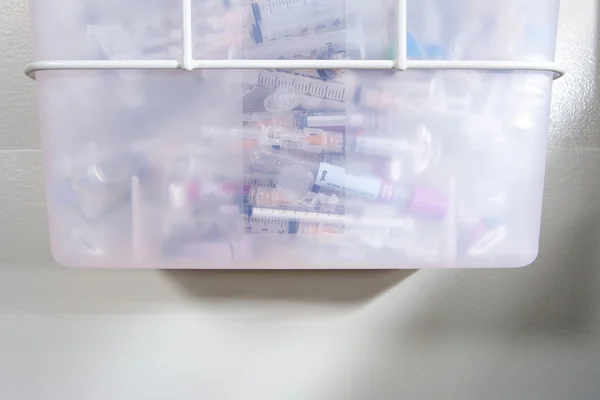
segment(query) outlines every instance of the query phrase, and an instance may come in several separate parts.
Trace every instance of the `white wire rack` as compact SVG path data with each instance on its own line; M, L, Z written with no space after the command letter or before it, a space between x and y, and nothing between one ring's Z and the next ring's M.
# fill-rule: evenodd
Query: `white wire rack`
M181 60L88 60L38 61L25 65L24 73L34 80L36 71L57 70L165 70L180 69L190 71L197 69L347 69L370 70L393 70L404 71L412 69L417 70L439 70L540 71L553 72L555 79L562 77L567 71L555 62L482 61L419 60L407 60L407 0L397 0L397 27L396 60L227 60L193 60L192 13L191 0L182 0L182 56Z

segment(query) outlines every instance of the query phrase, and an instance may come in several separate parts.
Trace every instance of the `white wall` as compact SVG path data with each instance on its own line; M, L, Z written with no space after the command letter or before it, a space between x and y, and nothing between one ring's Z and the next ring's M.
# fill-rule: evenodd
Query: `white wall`
M31 58L26 0L0 0L0 204L2 211L0 223L0 399L100 399L293 399L312 400L357 399L596 400L600 398L600 177L600 128L595 56L597 49L597 3L593 0L563 0L558 60L569 67L569 75L556 83L540 260L527 269L498 271L340 272L236 272L78 271L55 266L49 256L33 83L21 75L22 66Z

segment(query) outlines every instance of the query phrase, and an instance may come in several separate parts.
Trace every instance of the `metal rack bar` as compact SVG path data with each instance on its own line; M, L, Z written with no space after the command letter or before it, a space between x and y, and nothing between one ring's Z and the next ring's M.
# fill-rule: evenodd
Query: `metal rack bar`
M182 0L182 61L179 68L189 71L194 70L193 49L192 15L191 0Z
M396 70L400 71L413 70L475 70L498 71L544 71L554 73L554 79L558 79L566 73L565 69L554 62L487 61L418 60L408 60L406 47L407 31L407 0L398 0L397 15L398 20L397 31L396 56L395 60L193 60L193 41L191 0L182 0L182 61L172 60L85 60L41 61L33 62L26 65L24 71L30 78L35 79L35 73L39 71L76 70L168 70L179 69L189 71L196 69L343 69L366 70Z
M407 62L407 32L408 28L407 23L407 0L398 0L397 9L397 21L396 28L397 26L396 39L396 62L394 67L401 71L405 71L408 67Z
M192 62L191 68L176 60L96 60L87 61L41 61L28 64L24 70L25 74L35 80L35 73L39 71L76 70L167 70L180 69L190 71L196 69L338 69L371 70L386 70L397 69L396 62L391 60L196 60ZM485 61L408 60L405 70L478 70L501 71L545 71L554 73L556 79L562 77L566 72L564 68L553 62Z

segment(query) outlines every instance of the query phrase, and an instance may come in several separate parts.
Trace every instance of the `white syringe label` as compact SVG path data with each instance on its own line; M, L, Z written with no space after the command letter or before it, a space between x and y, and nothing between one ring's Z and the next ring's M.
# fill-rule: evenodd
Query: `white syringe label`
M317 174L315 184L321 187L339 191L343 191L373 200L381 199L384 194L386 200L390 196L382 192L385 185L383 181L375 177L350 175L346 173L346 169L342 167L325 163L321 163Z
M277 88L281 86L286 86L290 87L300 94L341 102L346 102L348 99L346 84L338 82L327 81L295 73L290 73L275 71L267 71L263 70L259 72L256 83L262 86ZM251 83L255 84L254 82L246 82Z

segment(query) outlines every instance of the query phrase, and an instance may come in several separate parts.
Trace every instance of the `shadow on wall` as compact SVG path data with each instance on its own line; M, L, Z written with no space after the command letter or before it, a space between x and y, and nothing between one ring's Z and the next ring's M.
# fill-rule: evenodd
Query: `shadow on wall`
M411 270L403 271L186 271L168 270L163 273L178 284L194 297L200 299L211 298L239 300L238 299L316 302L340 302L357 303L371 299L399 284L415 272Z
M163 271L166 277L175 282L195 299L240 300L319 303L360 303L356 310L356 318L365 318L365 324L387 330L413 331L432 339L443 338L451 332L475 334L481 333L504 337L537 336L547 334L575 336L587 333L595 322L600 254L600 181L587 171L594 165L600 165L600 152L577 152L556 150L551 152L548 161L546 193L544 206L540 253L538 259L532 266L522 269L498 270L459 270L401 271Z
M360 312L360 323L347 327L361 330L341 347L340 354L352 354L348 361L330 369L328 380L344 377L344 382L352 383L339 394L326 397L343 399L396 398L400 392L406 398L483 399L562 399L567 398L590 399L598 397L597 360L592 349L596 347L598 335L600 264L600 180L585 167L600 166L600 152L557 151L550 154L539 260L529 267L515 270L423 271L364 307ZM359 372L347 366L358 365Z
M600 182L595 175L588 172L591 166L600 167L600 152L577 152L556 150L549 153L546 192L543 214L541 241L539 256L534 265L521 269L495 270L463 270L423 271L413 277L407 284L390 291L361 310L372 324L379 324L383 329L406 333L405 339L415 336L420 339L443 340L451 333L462 335L483 334L490 337L514 338L518 340L528 337L552 336L585 337L597 325L598 305L598 283L600 275Z

